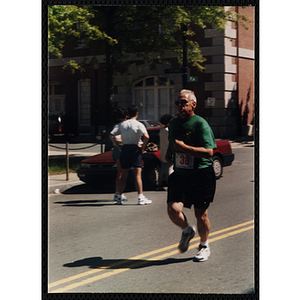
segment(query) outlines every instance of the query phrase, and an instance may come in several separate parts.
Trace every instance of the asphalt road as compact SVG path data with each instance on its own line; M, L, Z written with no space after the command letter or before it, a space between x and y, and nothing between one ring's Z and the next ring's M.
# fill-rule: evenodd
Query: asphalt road
M113 190L93 190L83 184L72 188L62 194L49 194L49 279L48 292L53 293L65 292L78 293L84 292L109 293L205 293L243 294L254 293L255 268L254 241L254 147L234 148L235 160L232 166L224 168L223 177L217 181L217 189L214 201L209 208L209 215L211 222L211 232L209 240L211 249L211 255L207 262L197 263L192 261L199 243L199 235L192 240L188 251L182 254L178 252L177 247L182 232L168 218L166 210L166 191L148 191L144 194L154 202L150 206L137 206L137 195L134 191L126 193L130 201L121 206L113 205ZM193 210L186 209L185 213L190 223L196 225Z

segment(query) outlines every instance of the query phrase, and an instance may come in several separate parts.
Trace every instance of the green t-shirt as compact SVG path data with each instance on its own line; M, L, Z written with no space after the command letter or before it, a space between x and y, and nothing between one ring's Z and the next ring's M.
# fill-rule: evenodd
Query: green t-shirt
M195 173L199 169L206 168L213 164L212 158L207 159L205 158L197 158L189 156L184 153L179 153L175 151L173 143L174 143L175 139L181 140L188 145L196 147L200 147L216 149L216 145L214 135L211 128L205 119L197 115L193 115L193 116L187 119L183 119L179 117L176 117L171 120L169 126L169 141L172 154L173 154L174 170L177 174L184 175L191 175Z

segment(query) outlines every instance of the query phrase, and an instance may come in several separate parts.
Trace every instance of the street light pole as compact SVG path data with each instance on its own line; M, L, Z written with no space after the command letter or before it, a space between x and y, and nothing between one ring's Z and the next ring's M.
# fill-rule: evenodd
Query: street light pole
M98 86L98 74L99 64L97 63L95 64L94 64L93 68L95 72L95 136L97 136L98 132Z
M182 23L181 29L182 27L183 37L183 67L184 71L182 75L182 83L183 89L187 89L188 88L187 79L187 45L186 38L187 26L183 24Z

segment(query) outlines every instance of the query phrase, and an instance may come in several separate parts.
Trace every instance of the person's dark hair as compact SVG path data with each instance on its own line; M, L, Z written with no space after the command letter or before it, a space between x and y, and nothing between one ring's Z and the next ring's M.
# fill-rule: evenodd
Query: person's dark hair
M166 114L162 116L160 120L161 123L166 126L170 121L173 117L173 116L169 114Z
M134 105L130 105L132 106L129 106L128 110L129 118L131 118L135 116L138 111L139 111L138 106Z
M127 118L128 114L127 110L123 107L118 107L118 108L114 110L114 122L115 124L119 123L123 121Z

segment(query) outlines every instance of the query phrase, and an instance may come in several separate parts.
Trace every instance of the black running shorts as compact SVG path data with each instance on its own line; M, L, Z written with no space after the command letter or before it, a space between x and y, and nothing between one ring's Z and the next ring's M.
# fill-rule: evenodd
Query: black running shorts
M167 203L180 202L184 203L184 207L191 208L192 205L200 209L207 209L213 200L216 188L216 180L214 171L212 165L210 167L198 170L197 173L190 176L186 176L178 175L174 172L169 176L168 181L168 190Z
M121 150L120 160L121 164L121 167L124 169L128 169L132 167L135 167L142 168L142 149L136 145L124 145Z

